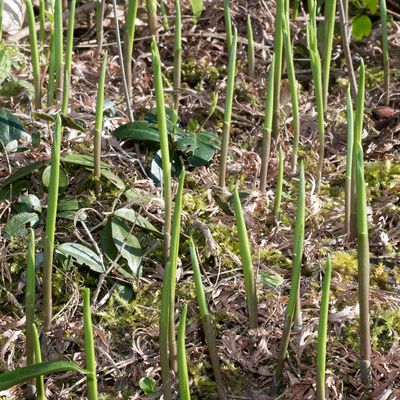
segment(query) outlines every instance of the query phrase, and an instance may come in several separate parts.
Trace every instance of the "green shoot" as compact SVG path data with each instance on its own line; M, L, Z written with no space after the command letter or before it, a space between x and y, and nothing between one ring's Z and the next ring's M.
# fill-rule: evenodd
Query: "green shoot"
M193 239L190 236L189 241L191 261L195 285L196 296L198 301L204 334L210 357L216 383L218 395L220 399L225 399L227 398L220 365L216 344L215 330L211 320L208 308L203 285L200 268L197 256L196 249Z
M177 344L178 354L178 375L180 398L182 400L190 400L190 390L188 374L188 370L186 356L185 345L186 327L187 305L186 303L183 308L179 323L178 330Z
M283 331L282 340L280 345L276 369L274 379L273 390L274 394L278 392L281 382L284 364L289 343L292 326L295 316L296 310L300 309L300 305L298 301L299 293L301 269L303 253L304 239L305 204L305 188L304 167L302 162L300 168L300 179L296 214L294 248L294 254L292 264L292 269L291 284Z
M125 30L124 39L124 58L126 78L128 89L129 97L132 97L132 60L134 41L135 32L136 24L136 18L138 6L138 0L128 0L128 10L126 18Z
M160 10L162 22L163 27L165 31L169 30L168 11L164 1L162 0L161 0L160 5Z
M153 36L157 37L158 33L157 16L157 2L154 0L146 0L147 9L148 17L148 24L150 32L149 32L151 36Z
M24 0L26 8L29 28L29 38L31 54L32 65L33 73L34 91L35 95L35 108L40 110L41 106L41 93L40 72L39 57L37 39L35 23L35 19L33 7L31 0Z
M98 57L101 54L103 45L104 35L104 16L105 4L105 0L96 0L96 28L97 50Z
M281 207L282 189L283 185L284 167L284 156L281 145L279 147L278 172L276 188L275 194L274 215L275 220L278 222L280 217Z
M153 36L152 47L152 56L156 102L158 126L159 126L161 153L162 159L163 181L163 190L165 209L164 242L164 254L165 260L168 260L169 254L171 235L172 206L171 191L171 166L170 162L168 138L167 124L164 95L161 67L160 57L155 38Z
M87 375L87 396L88 400L97 400L97 388L96 367L96 363L94 343L92 323L91 313L90 306L90 289L85 287L84 292L83 306L84 320L84 339L85 355L86 369L89 371Z
M352 164L353 151L354 129L354 119L352 102L351 97L350 89L348 87L346 98L347 124L347 135L346 158L346 164L345 187L345 230L346 234L350 235L351 207L351 198L352 178L351 174Z
M287 13L282 14L283 30L283 39L284 45L285 57L288 73L289 82L290 88L290 93L292 105L293 127L293 149L291 163L291 170L294 175L297 171L297 161L299 144L300 128L299 103L298 100L298 87L296 78L295 73L295 69L293 59L292 49L290 37L290 33L289 22Z
M321 72L321 61L318 49L317 40L316 9L317 5L315 0L310 0L310 20L307 26L307 40L311 63L312 74L313 78L316 101L318 125L319 141L318 161L316 183L316 192L318 193L320 188L323 170L324 154L325 131L324 124L324 113L323 96Z
M46 36L45 22L46 12L45 4L45 0L39 0L39 21L40 25L39 34L39 41L42 47L44 45Z
M272 128L273 138L277 141L279 135L280 123L280 98L281 78L282 70L283 48L283 24L282 17L285 12L285 0L278 0L276 4L275 30L274 39L274 53L275 57L274 78L274 89L273 94L274 98L273 103L273 124Z
M329 302L331 271L331 264L330 255L328 254L326 262L326 266L322 292L318 329L317 350L317 392L316 396L317 400L326 400L325 388L326 384L325 378L326 368L326 356L327 336L328 322Z
M271 137L273 114L273 105L274 81L275 55L273 55L268 74L267 93L266 93L264 117L263 130L262 158L261 164L260 179L260 191L265 192L266 188L271 145Z
M247 307L249 316L249 329L256 329L258 325L257 308L257 294L254 270L252 262L250 245L242 207L237 186L236 186L234 193L233 200L235 212L236 222L238 232L240 253L241 257L245 282Z
M58 103L61 102L62 98L64 70L63 57L63 28L62 5L62 0L55 0L54 23L55 53L55 65L56 87L56 99Z
M226 95L224 111L223 135L222 140L220 161L219 182L219 186L224 189L226 185L226 169L231 123L233 102L235 81L236 63L237 39L237 30L235 26L232 40L232 44L229 51L229 60L227 82Z
M362 135L364 115L365 91L365 67L363 59L361 59L356 104L356 108L354 118L354 133L353 146L352 163L351 182L352 182L351 197L350 239L355 240L357 236L357 200L356 177L356 172L357 154L358 148L362 141Z
M389 106L389 100L390 78L390 70L389 47L388 37L387 18L387 13L386 0L380 0L380 15L381 19L382 39L382 48L384 71L384 104Z
M39 335L35 324L32 324L32 333L34 348L34 352L35 364L42 363L42 359ZM43 375L40 375L36 377L36 400L45 400L45 391L44 380Z
M247 18L247 54L248 72L248 76L252 79L254 79L255 63L254 41L253 36L253 29L250 15L248 15Z
M324 40L323 67L323 92L324 110L327 110L328 98L328 93L331 61L334 30L336 10L336 0L325 0L325 10L324 33Z
M182 56L182 24L181 17L180 0L175 0L175 30L174 53L174 58L173 81L173 96L174 110L177 118L179 107L179 99L180 95L179 93L181 86L181 78Z
M96 105L96 119L95 123L94 144L94 176L96 188L95 189L97 197L101 191L101 181L100 183L101 169L100 167L101 163L101 142L103 126L104 93L107 59L108 55L106 50L104 57L99 78L97 94Z
M35 261L35 238L33 229L29 229L29 240L28 251L27 266L26 279L25 302L26 326L25 332L26 338L26 349L27 365L33 365L35 360L34 351L34 335L32 329L34 323L35 313L35 284L36 280ZM33 384L28 384L27 389L27 398L33 398L35 390Z
M54 94L55 86L54 88L55 66L56 61L55 58L55 42L54 29L52 26L50 34L49 58L48 81L47 104L48 108L49 107L53 106L54 102Z
M176 361L176 347L175 338L176 334L175 329L175 303L176 281L176 276L178 260L181 225L181 220L185 172L186 171L182 170L179 181L178 191L177 192L175 202L174 215L172 225L171 246L169 260L171 268L171 280L170 303L170 325L169 341L170 361L171 367L175 372L177 368Z
M64 83L63 92L62 107L61 112L66 115L68 111L68 106L70 94L72 59L75 19L76 0L71 0L68 19L67 42L66 47L65 66Z
M360 359L361 381L363 385L368 386L371 382L371 370L370 356L371 352L370 333L369 304L370 259L369 252L368 227L366 196L364 172L363 150L360 142L356 142L354 146L358 146L356 169L357 210L358 246L358 290L360 310L360 346L361 352Z
M44 314L43 328L44 332L48 332L51 328L52 312L52 269L54 250L54 246L58 197L60 161L61 137L62 134L61 119L57 114L51 155L51 165L50 180L48 194L48 205L47 209L44 242L43 280L43 316Z
M227 48L229 52L230 51L233 39L232 29L232 25L230 7L230 0L223 0L224 14L225 23L226 37Z

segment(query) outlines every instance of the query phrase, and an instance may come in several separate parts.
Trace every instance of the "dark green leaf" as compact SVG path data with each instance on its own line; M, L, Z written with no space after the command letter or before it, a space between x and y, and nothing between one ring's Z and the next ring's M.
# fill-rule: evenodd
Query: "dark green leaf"
M109 260L114 261L118 255L118 251L113 241L112 231L111 226L111 221L110 218L104 226L100 233L100 247L103 252L109 259Z
M159 237L163 237L162 233L150 222L145 218L132 209L122 208L115 211L113 215L120 218L132 223L133 224L154 234Z
M0 139L1 143L0 148L0 152L4 152L3 146L5 146L8 152L8 145L12 145L12 142L16 142L24 135L24 130L22 125L19 119L8 110L4 108L0 108Z
M26 225L33 227L38 223L39 219L38 215L35 213L23 212L14 216L8 220L4 228L4 231L10 238L16 236L24 236L26 233Z
M56 246L56 251L66 256L70 256L80 265L86 265L95 272L104 273L105 269L98 255L87 247L78 243L64 243Z
M271 274L267 272L262 272L261 275L261 282L265 285L269 287L275 288L280 286L284 283L284 279L281 275L275 274Z
M27 194L29 195L24 195L19 198L15 207L16 208L18 212L35 212L40 213L42 212L42 208L40 200L38 197L32 194Z
M18 195L28 187L28 182L25 180L21 180L12 184L1 187L0 192L0 201L6 200L7 199L11 199L17 196Z
M20 179L29 175L33 172L39 169L44 166L48 162L46 161L37 161L20 168L13 173L6 179L2 182L1 186L2 188Z
M214 155L216 150L220 149L220 141L218 137L214 134L210 132L203 131L198 133L188 131L181 135L177 136L177 142L178 150L184 153L191 153L192 155L189 159L190 164L193 166L201 166L205 165L212 159Z
M10 388L15 385L23 383L31 379L44 375L48 375L60 372L73 371L85 374L90 372L81 368L74 363L67 361L48 361L24 367L18 368L12 371L6 372L0 374L0 390L5 390Z
M145 141L158 142L160 141L158 128L154 125L148 122L144 121L134 121L121 126L116 129L112 134L116 137L122 139L128 139L138 141Z
M125 223L120 220L116 218L111 218L111 224L112 234L114 243L118 251L127 262L130 269L132 273L136 276L141 276L141 258L143 253L141 249L140 244L136 237L130 233L130 229Z

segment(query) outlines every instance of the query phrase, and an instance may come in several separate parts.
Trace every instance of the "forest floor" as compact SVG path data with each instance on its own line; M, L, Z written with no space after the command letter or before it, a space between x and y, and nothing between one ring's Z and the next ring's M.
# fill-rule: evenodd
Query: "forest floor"
M356 72L362 56L366 64L366 112L363 141L369 212L369 230L371 261L371 292L372 386L366 389L360 384L356 247L344 233L344 188L346 141L346 72L339 34L334 40L332 76L326 122L325 160L321 191L315 194L318 137L314 96L305 35L305 20L303 13L291 30L295 41L295 63L299 86L301 123L300 156L306 168L306 218L304 257L301 282L302 330L292 336L280 399L314 399L316 374L316 339L324 264L327 253L332 254L332 277L327 357L327 399L400 399L400 116L400 20L395 16L389 32L392 71L390 108L382 108L383 87L379 21L373 22L372 35L351 45ZM238 0L232 2L232 19L238 30L238 71L236 79L227 186L229 193L239 181L257 276L259 328L249 330L235 219L232 208L218 189L219 152L206 167L190 167L186 154L179 154L186 170L177 290L177 309L187 302L189 307L186 340L192 398L217 398L195 294L187 240L192 234L198 247L204 283L216 329L218 350L229 399L273 399L268 393L273 379L290 285L297 178L291 171L292 133L291 104L287 78L282 78L280 143L286 155L281 219L275 222L273 214L277 168L276 146L272 150L266 194L258 190L266 82L273 49L275 1ZM158 333L161 285L163 272L162 239L134 227L133 231L142 249L140 260L141 278L124 273L124 260L99 282L99 274L85 265L56 257L53 299L55 310L47 359L67 358L83 365L82 287L98 290L93 316L101 399L132 399L161 397ZM80 202L67 216L58 216L56 243L76 242L102 252L113 210L132 207L161 231L163 224L163 199L149 172L157 144L140 144L141 156L137 158L132 141L120 142L111 132L128 121L123 94L111 6L105 16L105 40L109 53L106 81L107 111L105 115L102 158L110 171L121 179L125 188L104 180L102 194L96 200L91 172L80 165L62 163L68 181L61 198ZM190 3L183 2L183 67L180 117L182 127L206 120L214 92L219 94L218 107L204 129L221 134L226 81L227 59L222 2L208 1L197 25L192 21ZM0 370L12 369L25 364L24 298L27 240L19 234L10 238L5 231L7 222L18 213L20 194L35 194L43 205L48 204L39 166L21 184L12 197L2 195L0 213L0 294ZM0 154L0 176L3 181L22 166L50 159L53 125L43 118L57 110L56 106L35 115L31 107L31 92L23 82L32 82L27 42L22 38L17 47L7 43L12 59L11 71L3 82L20 82L17 92L8 93L1 87L0 106L10 109L23 123L28 136L13 153ZM96 55L95 31L88 29L86 13L77 14L69 117L86 125L83 131L65 127L61 154L77 153L91 155L98 76L102 60ZM139 7L135 46L132 105L138 120L155 107L150 46L144 7ZM67 372L46 380L48 398L68 399L85 398L85 380ZM168 89L173 63L173 18L168 29L160 27L159 46L165 80L167 105L172 105L172 89ZM246 15L252 16L256 46L256 80L247 78L246 49ZM145 397L137 382L144 376L155 380L155 393ZM15 387L4 393L4 398L23 398L21 388ZM38 240L43 236L44 213L40 213L35 232ZM41 307L41 274L38 270L38 311ZM174 6L167 2L172 17Z

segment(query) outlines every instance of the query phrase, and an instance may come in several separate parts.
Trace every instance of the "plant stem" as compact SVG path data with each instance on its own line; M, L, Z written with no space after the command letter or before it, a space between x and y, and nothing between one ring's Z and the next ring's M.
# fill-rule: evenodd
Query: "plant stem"
M283 52L282 17L285 11L285 0L277 0L276 7L275 27L274 42L275 68L274 66L274 86L273 97L274 95L273 104L273 111L272 134L275 142L278 142L278 139L280 127L280 94L281 82L282 66Z
M42 47L45 43L46 35L45 21L46 13L45 0L39 0L39 20L40 24L39 35L39 41Z
M29 28L29 38L31 54L34 87L35 99L35 108L40 110L41 106L41 93L40 72L39 57L37 39L35 23L35 19L33 7L31 0L24 0L26 8Z
M278 172L276 188L275 194L274 215L275 220L278 222L280 217L281 207L282 189L283 185L284 167L284 155L282 149L282 148L279 144L279 151Z
M181 17L180 0L175 0L175 29L174 52L174 58L173 81L173 95L174 109L176 116L178 116L179 106L179 101L181 85L181 77L182 55L182 24Z
M351 174L352 166L353 149L354 133L354 119L352 103L350 91L348 87L347 92L346 102L347 118L347 131L346 166L345 189L345 231L347 235L350 235L351 217L351 200L352 178Z
M99 78L97 94L96 103L96 119L95 123L94 144L94 170L95 188L96 196L99 196L101 189L101 142L103 127L104 94L105 80L107 61L108 54L106 50L103 60L100 74Z
M267 180L269 162L270 158L271 140L272 123L273 115L273 104L274 82L273 84L274 77L275 59L276 61L275 55L273 55L268 74L268 79L267 88L264 111L263 135L262 154L262 158L260 176L260 191L265 193Z
M349 45L350 41L348 33L347 20L347 14L344 8L343 1L345 0L337 0L339 1L338 5L340 21L340 27L341 31L342 43L344 53L348 72L348 79L349 79L352 98L355 99L357 95L357 87L352 58L350 47Z
M355 113L354 120L354 136L353 145L352 166L351 179L352 183L351 196L351 207L350 230L350 239L355 240L357 236L357 198L356 175L357 152L359 145L362 141L362 136L364 113L365 91L365 68L363 59L361 59L359 75L358 87Z
M76 8L76 0L71 0L68 19L67 41L66 48L65 69L64 80L64 84L62 104L62 108L61 112L66 115L68 111L68 106L70 93L72 62L73 43L74 37L75 10Z
M328 253L326 264L325 274L322 292L318 329L317 350L317 385L316 400L326 400L325 388L326 384L325 378L326 368L326 357L327 335L328 322L329 302L330 289L331 271L331 263L330 256Z
M54 86L55 80L54 82L55 74L55 43L54 28L51 28L50 37L49 59L48 80L47 106L49 107L53 106L54 102Z
M48 194L48 205L47 209L44 242L43 280L43 314L44 318L43 325L43 330L46 334L50 330L52 317L52 269L54 250L54 246L58 197L60 161L61 137L62 133L61 122L61 118L57 114L56 119L51 156L51 165L50 180Z
M249 329L256 329L258 325L257 306L257 294L255 278L248 235L240 199L238 188L236 187L234 192L233 201L235 211L236 223L238 232L240 253L241 257L245 282L247 306L249 317Z
M298 296L300 284L301 267L303 254L304 240L305 203L305 188L304 167L302 162L300 165L300 179L298 196L297 201L296 219L295 226L294 253L292 264L292 269L291 284L287 309L285 315L285 320L281 343L280 345L277 363L272 390L272 392L276 394L278 392L281 382L284 364L289 343L293 320L295 316L296 310L300 309L300 305L298 303Z
M299 142L300 130L300 126L299 107L297 87L298 87L296 78L292 52L292 48L290 36L290 30L289 26L288 13L282 14L283 36L285 56L288 72L289 83L290 87L290 92L292 105L293 127L293 148L291 164L291 171L294 175L297 171L297 162Z
M125 30L124 39L124 62L129 98L133 97L132 96L132 60L134 41L136 23L136 19L138 6L138 0L128 0L128 10L126 18Z
M84 336L85 358L86 368L89 372L87 375L87 396L88 400L97 400L97 389L96 366L96 360L94 343L92 323L91 313L90 306L90 289L85 287L84 292L83 306L84 320Z
M176 286L176 280L178 259L181 227L181 220L185 172L183 168L180 176L178 189L175 201L175 204L171 235L171 245L169 259L171 270L171 279L170 302L170 314L169 341L169 351L171 370L176 371L177 370L176 349L175 336L176 338L175 319L175 308Z
M164 96L160 57L155 38L153 36L152 47L152 57L155 93L156 97L157 118L160 136L160 143L162 159L163 183L163 191L165 210L164 239L164 259L167 261L169 257L171 236L172 205L171 192L171 168L169 150L167 123Z
M254 41L253 38L253 29L250 15L247 15L247 52L248 72L248 76L252 79L254 79L255 63Z
M382 34L382 48L384 71L384 104L389 106L390 75L390 70L389 47L388 37L387 18L387 13L386 0L380 0L380 11Z
M35 285L36 281L35 260L35 239L34 232L30 227L29 232L29 239L27 263L26 281L25 300L26 327L25 331L26 341L26 349L27 365L34 365L35 357L34 353L35 349L34 336L32 329L35 317ZM34 399L35 387L32 382L28 382L27 389L27 395L28 399Z
M206 300L199 264L193 239L190 236L189 241L191 261L195 285L196 296L198 301L200 314L205 338L212 366L217 389L218 395L221 400L226 400L227 398L218 355L216 343L215 330L211 320Z
M357 143L358 149L356 171L357 201L357 216L358 238L358 288L360 311L360 346L361 352L360 357L361 381L364 386L368 386L371 382L370 359L371 350L370 337L369 304L369 291L370 269L368 229L368 223L364 171L363 150L360 142Z
M97 50L97 54L99 57L102 52L104 37L104 26L103 28L104 22L104 21L105 0L96 0L96 28Z
M230 51L232 43L233 38L232 29L232 25L230 7L230 0L225 0L223 1L224 13L225 25L226 37L226 41L228 52Z
M177 347L178 345L178 376L179 384L180 400L190 400L190 389L189 384L187 363L186 356L185 345L186 327L187 305L186 303L183 308L179 323L178 330Z
M63 57L63 27L62 4L62 0L55 0L54 22L55 58L55 64L56 86L56 99L59 104L62 99L64 70Z
M324 110L327 111L329 84L332 50L333 39L334 33L334 29L336 10L336 0L325 0L325 10L324 33L324 41L323 68L323 92Z
M156 36L154 37L158 38L158 34L157 13L157 4L155 0L146 0L148 17L148 24L151 37L152 36Z
M227 81L225 105L224 108L223 136L222 138L220 162L219 181L219 186L225 190L226 184L226 168L228 153L229 142L231 123L233 102L235 81L236 63L237 39L237 30L235 26L232 40L232 44L229 51L229 60Z
M32 327L32 335L33 339L34 349L35 364L41 363L42 361L41 349L40 344L39 335L35 324L33 322ZM46 399L45 395L45 391L44 380L43 375L41 375L36 378L36 400L44 400Z
M160 359L161 375L163 394L165 400L172 400L172 392L170 372L169 351L169 345L170 313L170 295L172 282L171 277L171 265L169 261L165 265L163 280L163 283L161 291L161 303L160 310L159 335Z
M313 77L316 102L318 124L319 142L318 161L316 183L316 193L319 193L323 171L325 134L324 129L324 115L323 94L321 72L321 61L318 49L317 40L316 11L316 4L315 0L310 0L310 20L307 26L307 38L308 46L311 62L312 75Z
M160 10L162 21L163 29L166 31L170 30L169 29L168 14L168 10L163 0L161 0L160 5Z

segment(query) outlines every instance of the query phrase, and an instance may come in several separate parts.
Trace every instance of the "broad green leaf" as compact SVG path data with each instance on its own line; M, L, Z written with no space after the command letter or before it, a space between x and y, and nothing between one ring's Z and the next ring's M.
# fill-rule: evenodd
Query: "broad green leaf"
M62 126L67 127L74 129L75 129L81 132L85 132L86 130L86 125L84 121L83 120L75 119L67 115L62 114L61 117ZM41 112L36 112L33 114L35 118L40 119L51 122L55 122L56 118L56 114L53 114Z
M133 290L131 285L123 284L117 284L115 291L118 297L128 302L132 301L132 300L134 296L134 290Z
M149 201L155 197L153 194L141 189L133 188L132 189L128 189L124 194L127 199L132 205L143 206L143 205L148 203Z
M22 124L19 119L8 110L4 108L0 108L0 152L4 152L3 146L5 146L7 151L10 151L10 145L13 149L15 146L12 142L17 143L20 138L24 135L24 130Z
M85 246L78 243L64 243L56 246L56 251L62 254L67 257L70 256L80 265L86 265L95 272L104 273L105 269L98 255L93 251L89 248Z
M79 210L80 206L79 202L77 198L67 197L63 197L58 200L58 204L57 207L58 211L75 211Z
M39 222L39 216L35 213L23 212L14 216L8 220L4 228L4 232L9 236L7 237L24 236L26 233L26 225L33 227Z
M108 220L104 226L100 233L100 247L104 254L112 261L114 261L118 254L118 251L113 241L112 231L111 226L111 221L109 218Z
M145 218L135 211L131 209L126 208L122 208L114 211L113 215L120 218L132 223L133 224L154 234L159 237L163 237L162 233L150 222Z
M185 153L191 153L192 155L189 159L190 164L193 166L202 166L208 163L212 159L214 155L216 150L220 149L220 141L216 135L210 132L203 131L198 133L188 131L178 137L177 138L177 145L179 150Z
M365 15L361 15L353 19L352 24L352 35L355 40L360 40L367 36L371 33L372 29L372 25L371 21L369 17Z
M40 200L37 196L32 194L27 194L29 195L24 195L19 198L15 206L18 212L35 212L40 213L42 212L42 208Z
M161 149L154 156L151 165L150 177L151 177L156 186L161 186L163 172L162 171L162 164ZM175 177L179 177L182 170L182 163L180 157L175 151L170 157L171 167L171 175Z
M271 274L267 272L262 272L261 275L261 282L265 285L274 288L278 287L283 285L284 281L284 279L281 275L275 274Z
M377 10L378 0L364 0L364 6L368 8L369 12L372 14L376 14Z
M59 174L59 193L65 191L69 183L69 180L67 175L64 169L60 167ZM45 188L48 189L50 184L51 165L48 165L43 172L42 177L42 182Z
M139 241L135 236L130 233L130 228L122 221L116 218L112 218L111 223L112 235L114 243L116 247L121 254L124 259L126 260L131 271L134 275L140 277L142 268L141 264L142 252Z
M147 377L142 377L139 381L139 386L140 388L146 396L150 395L154 393L155 393L156 387L156 383L154 379Z
M48 162L46 161L37 161L32 163L18 169L13 173L6 179L1 183L1 188L4 188L5 186L31 174L33 172L39 169L44 166Z
M203 6L203 1L201 0L191 0L192 9L193 11L193 15L197 18L199 18L202 12Z
M25 190L28 186L28 182L25 180L20 180L12 184L1 187L0 192L0 201L1 201L14 198Z
M122 139L128 139L138 141L143 141L160 142L159 132L156 126L148 122L144 121L134 121L121 126L116 129L112 134L116 137Z
M85 374L90 372L81 368L77 365L69 361L48 361L24 367L18 368L12 371L6 372L0 374L0 390L5 390L10 388L16 385L21 384L31 379L39 376L46 375L54 374L60 372L73 371Z
M15 97L19 96L23 94L27 95L28 98L32 98L34 94L34 88L32 84L24 80L20 79L16 79L4 82L3 83L0 90L0 95L6 97Z
M72 153L65 156L61 158L62 162L70 164L79 165L92 170L94 169L94 164L93 157L91 156ZM125 185L123 181L116 175L110 171L107 163L101 161L100 164L101 172L101 176L102 176L117 187L117 188L121 190L125 190Z
M12 64L10 52L8 51L7 47L4 47L0 49L0 86L6 78L10 75Z

